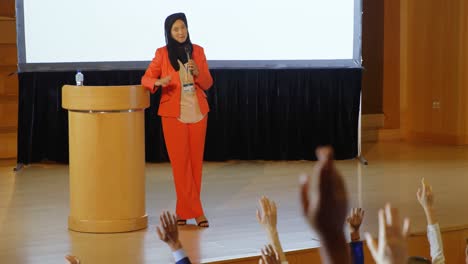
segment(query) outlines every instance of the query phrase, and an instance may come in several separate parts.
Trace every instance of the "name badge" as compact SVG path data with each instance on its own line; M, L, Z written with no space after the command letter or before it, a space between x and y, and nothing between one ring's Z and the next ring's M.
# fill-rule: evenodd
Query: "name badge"
M194 85L192 84L184 84L183 87L183 92L194 92L195 90Z

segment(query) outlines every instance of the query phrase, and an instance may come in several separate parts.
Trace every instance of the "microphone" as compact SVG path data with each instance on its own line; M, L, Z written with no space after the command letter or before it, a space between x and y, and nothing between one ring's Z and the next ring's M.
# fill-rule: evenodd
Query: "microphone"
M190 44L188 44L184 47L185 51L185 52L187 56L187 61L188 63L191 59L192 48ZM192 69L191 71L190 69L190 74L193 75Z
M185 51L185 52L187 56L187 57L188 62L191 58L191 52L192 54L191 46L192 45L188 44L184 47Z

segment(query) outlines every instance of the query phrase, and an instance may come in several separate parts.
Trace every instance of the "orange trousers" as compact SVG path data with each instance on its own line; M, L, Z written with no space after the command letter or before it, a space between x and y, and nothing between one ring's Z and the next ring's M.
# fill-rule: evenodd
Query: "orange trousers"
M176 210L176 215L183 219L190 219L204 215L200 196L201 190L202 171L204 151L205 139L207 124L207 115L202 120L196 123L182 123L177 118L169 117L161 117L165 141L169 156L172 168L177 199Z

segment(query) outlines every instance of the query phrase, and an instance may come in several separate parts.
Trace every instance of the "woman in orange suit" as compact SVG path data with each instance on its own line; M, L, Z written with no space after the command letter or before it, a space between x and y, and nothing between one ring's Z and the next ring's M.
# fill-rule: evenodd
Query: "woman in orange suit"
M162 88L158 115L161 115L164 136L172 168L177 198L176 213L178 218L177 222L180 226L186 224L187 219L195 218L198 226L207 228L209 224L205 216L200 197L201 189L202 169L205 138L209 108L206 97L205 91L212 86L213 81L209 71L203 48L190 42L186 16L182 13L176 13L167 17L165 21L165 30L166 46L158 48L152 61L142 78L142 86L154 93L158 88Z

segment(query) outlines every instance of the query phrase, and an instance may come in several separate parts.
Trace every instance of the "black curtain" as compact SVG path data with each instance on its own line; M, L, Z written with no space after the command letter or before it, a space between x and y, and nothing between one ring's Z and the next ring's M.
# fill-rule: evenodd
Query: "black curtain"
M208 126L204 160L219 161L234 159L251 160L315 160L314 149L320 145L332 145L335 149L335 159L349 159L357 156L357 138L361 81L361 69L338 69L238 70L218 70L211 70L214 81L214 85L207 93L211 111L208 116ZM68 163L68 113L61 106L61 87L65 84L74 84L74 72L34 72L19 74L18 157L18 163L26 164L48 160L64 163ZM157 115L160 92L151 95L151 107L145 110L146 160L150 162L168 161L168 156L165 147L160 119ZM85 77L85 85L120 85L139 84L144 71L93 71L83 72Z

